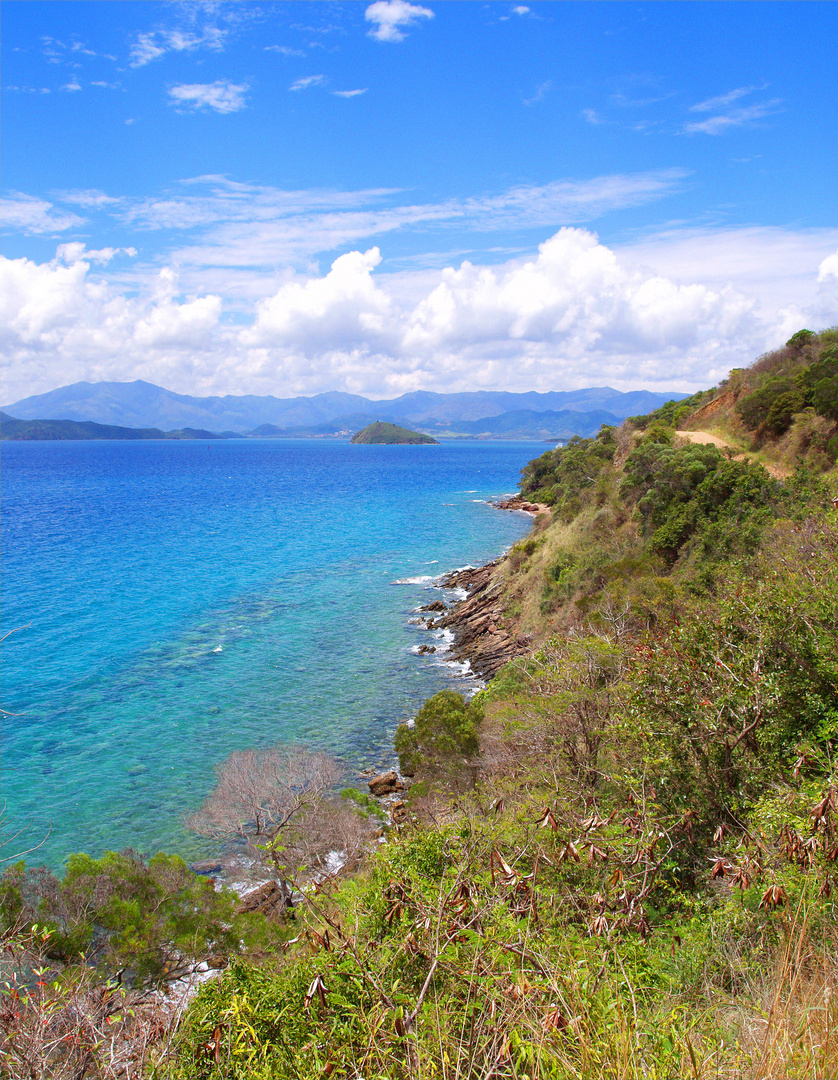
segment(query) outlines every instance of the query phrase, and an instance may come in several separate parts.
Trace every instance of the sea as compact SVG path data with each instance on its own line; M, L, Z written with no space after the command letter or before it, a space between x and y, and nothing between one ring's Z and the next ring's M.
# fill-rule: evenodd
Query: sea
M348 786L393 763L392 734L432 694L449 687L469 695L480 685L468 668L445 655L451 633L422 627L417 609L441 596L437 581L447 571L492 560L530 530L528 517L492 508L491 501L518 490L521 467L546 448L533 442L455 442L434 446L367 446L338 440L7 442L2 443L3 695L1 796L3 859L32 848L26 863L59 870L74 850L98 856L107 850L169 851L191 860L213 856L207 841L188 833L183 817L198 808L214 785L215 769L232 751L281 743L303 744L335 755L345 768ZM419 655L421 644L432 644L437 651Z

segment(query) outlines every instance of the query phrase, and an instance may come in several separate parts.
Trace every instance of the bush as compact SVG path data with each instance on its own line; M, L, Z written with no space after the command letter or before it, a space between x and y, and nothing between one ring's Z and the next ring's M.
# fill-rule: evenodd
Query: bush
M195 875L179 857L159 853L146 862L131 850L120 853L108 852L98 860L84 854L71 854L63 881L43 871L27 871L21 864L3 876L2 903L7 924L13 912L20 925L42 924L49 932L47 952L52 959L67 963L81 959L109 971L127 968L127 980L156 980L167 976L175 965L216 951L227 953L238 950L242 930L233 926L237 898L231 890L216 891L211 880Z
M412 776L420 769L460 770L466 759L472 757L479 751L478 728L483 718L483 708L476 700L467 703L461 694L445 689L425 702L416 717L412 727L407 724L400 725L395 734L394 745L400 761L400 769L404 775Z

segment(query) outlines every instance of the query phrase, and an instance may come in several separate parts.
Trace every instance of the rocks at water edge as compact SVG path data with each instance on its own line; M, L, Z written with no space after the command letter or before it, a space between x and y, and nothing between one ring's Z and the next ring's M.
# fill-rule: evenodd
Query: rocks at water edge
M466 598L457 603L446 616L436 620L434 626L451 629L454 633L455 640L448 656L459 661L469 660L472 671L490 680L506 663L527 652L532 639L528 636L511 634L503 624L503 610L500 581L494 580L494 573L499 563L499 559L478 568L456 571L443 578L440 584L444 588L458 588L466 591Z
M270 915L283 910L286 906L290 906L288 894L288 890L283 888L278 881L269 881L246 894L242 899L238 907L238 913L258 912L265 915Z
M423 612L433 612L442 613L447 612L448 608L444 602L437 600L423 606L418 609Z
M381 796L404 790L405 786L395 770L390 770L374 777L367 782L372 795L377 796Z
M507 499L492 504L495 508L506 510L516 510L535 515L549 511L549 507L545 505L533 503L517 495Z

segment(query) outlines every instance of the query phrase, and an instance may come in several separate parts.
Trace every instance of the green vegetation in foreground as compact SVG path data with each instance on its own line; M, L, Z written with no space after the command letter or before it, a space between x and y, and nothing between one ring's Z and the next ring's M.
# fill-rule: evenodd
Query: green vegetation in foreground
M501 564L508 625L535 637L536 648L504 669L471 703L448 691L433 697L395 738L403 770L416 774L401 819L354 873L325 880L293 911L240 930L176 875L155 916L152 894L119 931L108 905L135 886L99 884L81 905L93 934L136 970L161 938L171 954L186 948L168 906L196 922L189 948L226 953L230 966L193 999L182 1021L143 1043L145 1075L187 1080L347 1077L665 1078L838 1076L838 775L838 513L832 503L838 484L829 449L836 421L806 402L780 434L743 407L783 370L819 386L835 333L796 337L720 388L541 456L524 470L523 493L554 507ZM17 868L4 878L6 940L38 956L37 933L49 933L67 954L70 922L33 873ZM59 1012L79 977L67 966L60 986L13 1005L37 1033L45 994ZM679 440L675 427L707 430L711 417L716 431L749 451L742 457ZM105 1037L90 1052L89 1076L109 1076ZM78 855L57 895L95 876ZM145 1021L122 1008L116 1033L128 1044ZM347 792L342 804L361 816L371 809L360 792ZM72 1052L58 1046L50 1060L53 1076L64 1061ZM96 871L126 881L123 862ZM143 871L158 883L166 862Z
M376 421L354 435L350 441L359 444L400 444L407 445L430 444L438 444L437 440L428 435L408 429L392 423Z

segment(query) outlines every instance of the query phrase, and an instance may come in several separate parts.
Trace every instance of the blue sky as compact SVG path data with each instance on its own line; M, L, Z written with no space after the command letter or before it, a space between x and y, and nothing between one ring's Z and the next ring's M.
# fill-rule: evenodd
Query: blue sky
M690 389L709 385L805 325L815 329L838 322L838 234L835 125L838 82L834 60L838 7L830 3L410 3L156 3L7 0L2 5L4 255L0 275L7 403L72 381L143 378L186 393L313 393L336 388L383 397L415 389L558 389L607 383L620 388Z

